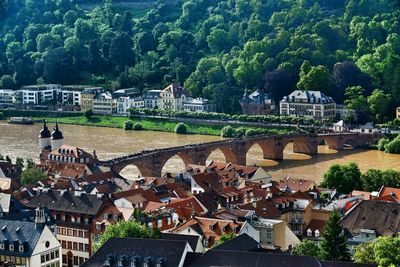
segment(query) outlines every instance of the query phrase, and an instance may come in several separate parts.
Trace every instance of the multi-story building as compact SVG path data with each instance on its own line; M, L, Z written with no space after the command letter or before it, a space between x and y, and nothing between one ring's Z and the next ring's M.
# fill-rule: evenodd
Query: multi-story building
M396 110L396 118L399 119L400 119L400 107L397 107Z
M58 95L61 89L61 85L57 84L48 84L46 85L39 85L23 86L17 93L17 99L23 104L27 104L27 105L31 104L35 105L48 103L50 102L54 102L56 103L58 99Z
M0 219L0 266L7 266L46 267L48 266L61 267L61 248L60 243L56 238L51 230L46 226L44 212L42 208L36 208L36 217L34 222L20 221Z
M117 109L117 100L112 97L111 93L107 92L105 93L101 93L96 95L93 99L93 110L92 108L93 113L98 114L109 114L116 113Z
M283 116L296 116L308 118L314 118L321 119L334 118L336 115L336 105L333 99L327 96L323 93L319 91L312 91L296 90L289 95L284 97L280 102L280 114Z
M93 110L93 100L97 94L99 94L103 91L102 88L98 87L94 87L92 88L88 88L82 91L81 94L81 109L82 111Z
M184 103L183 107L184 111L191 112L210 112L214 111L213 106L208 99L199 98L193 99L187 98L187 99Z
M135 98L127 97L121 97L117 99L117 113L121 115L128 115L129 113L129 111L128 110L132 108L144 108L145 104L143 103L145 103L142 97L133 97Z
M81 104L81 91L68 89L66 88L62 88L59 95L59 102L62 104L67 104L76 106L80 106Z
M147 92L146 92L143 96L145 108L156 109L158 108L158 99L160 98L160 94L162 90L151 90Z
M250 94L248 94L247 89L245 92L242 98L241 103L242 109L242 113L248 115L267 115L272 113L275 108L275 104L272 98L266 93L258 89L257 90Z
M180 86L176 84L170 84L169 86L162 90L160 94L160 98L158 100L158 108L164 110L183 110L183 105L189 96L188 92L181 86Z
M345 119L351 117L349 116L354 116L352 117L356 118L356 111L351 109L346 108L344 105L340 104L336 104L336 113L340 119Z
M9 89L0 89L0 104L13 104L16 100L16 91Z
M56 236L61 244L62 250L62 260L63 266L78 266L88 259L92 253L92 241L93 221L105 205L108 199L98 196L84 193L79 191L69 192L65 190L55 191L44 188L42 192L27 203L28 207L46 206L55 219L57 228Z

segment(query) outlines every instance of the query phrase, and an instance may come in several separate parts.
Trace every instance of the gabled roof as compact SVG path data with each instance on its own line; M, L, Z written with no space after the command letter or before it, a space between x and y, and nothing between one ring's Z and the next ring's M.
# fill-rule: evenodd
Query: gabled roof
M398 235L400 228L400 204L377 201L363 200L359 204L354 206L342 219L341 222L342 226L348 230L353 235L360 233L360 230L363 229L375 230L379 236L389 236Z
M166 240L179 240L186 241L192 249L194 251L196 251L196 248L199 241L199 236L195 235L184 235L168 233L161 233L161 239Z
M124 257L124 266L130 266L131 261L136 261L139 266L143 266L143 261L150 260L150 266L154 266L156 262L161 261L164 263L160 266L169 267L177 267L181 261L185 256L185 251L190 248L186 241L178 240L149 239L131 238L116 238L112 237L106 241L106 243L101 247L84 263L80 267L103 267L108 257L111 258L109 267L113 267L117 266L118 260Z
M184 87L181 86L173 83L174 84L171 84L161 91L161 93L166 92L173 94L174 98L180 98L182 95L189 96L189 94Z
M173 209L178 215L181 220L185 221L189 219L194 215L202 215L206 213L207 211L199 202L194 196L192 196L185 199L179 199L171 201L172 202L164 207L168 208Z
M310 180L302 179L298 179L287 177L287 178L279 180L279 187L282 191L283 190L286 188L288 188L293 192L301 191L302 192L307 191L313 188L316 184L314 181Z
M1 251L2 255L14 256L25 257L29 257L32 255L34 248L35 248L44 228L43 229L43 225L37 227L36 223L30 222L16 221L6 220L0 219L0 242L5 244L5 249ZM14 251L10 250L8 244L14 244ZM24 251L20 253L19 247L20 245L24 246Z
M247 267L249 266L256 267L321 267L320 263L315 257L303 256L297 256L282 254L275 254L251 252L238 251L224 250L212 249L203 254L198 260L194 262L193 267L216 266L224 266Z
M51 190L47 192L43 192L35 197L26 204L29 207L46 207L50 210L55 211L60 211L78 213L91 215L95 216L100 210L105 202L105 199L100 199L94 195L82 193L80 196L74 195L74 193L68 192L58 192Z
M214 249L218 250L237 251L252 251L257 249L260 248L260 243L256 241L248 235L246 234L242 234L237 236L231 240L225 242L215 247Z

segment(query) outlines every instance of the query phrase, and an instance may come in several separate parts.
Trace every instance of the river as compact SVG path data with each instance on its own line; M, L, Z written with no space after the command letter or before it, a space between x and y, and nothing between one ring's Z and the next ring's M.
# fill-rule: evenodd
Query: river
M287 177L310 179L318 182L322 181L323 175L332 164L343 163L354 161L359 164L361 171L365 171L370 168L384 169L391 168L400 170L400 155L388 154L374 150L355 149L340 151L331 150L324 146L319 146L319 154L311 156L292 152L291 144L284 150L284 161L262 160L262 152L260 147L254 145L247 154L247 164L262 166L269 172L275 180ZM173 133L144 131L125 131L121 129L67 125L60 125L60 129L63 133L65 144L77 146L91 153L95 150L100 159L107 159L147 149L171 147L186 144L220 140L221 138L216 136L194 135L178 135ZM41 124L29 125L22 125L8 124L4 121L0 121L0 154L9 155L13 160L17 157L30 158L37 160L39 155L38 140L38 134L41 128ZM184 166L182 161L176 156L168 161L164 168L164 172L176 172ZM136 167L130 166L123 170L122 175L129 178L137 177ZM210 160L224 160L222 152L216 151L210 155Z

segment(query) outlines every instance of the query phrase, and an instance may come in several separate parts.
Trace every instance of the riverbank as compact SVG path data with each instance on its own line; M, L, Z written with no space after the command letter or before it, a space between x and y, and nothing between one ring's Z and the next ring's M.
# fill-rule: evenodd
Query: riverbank
M45 120L52 123L59 122L57 123L63 124L87 126L101 127L118 128L122 129L125 121L130 120L134 123L141 123L144 131L151 131L174 132L176 126L179 122L171 122L166 119L138 118L132 118L112 116L92 116L90 119L83 116L63 117L56 117L36 116L31 119L38 120ZM190 123L186 123L188 126L188 134L194 134L209 135L220 136L223 126L218 125L207 125ZM266 128L262 127L234 126L235 129L239 128L250 129L268 134L288 134L294 132L295 128L281 127L270 127Z

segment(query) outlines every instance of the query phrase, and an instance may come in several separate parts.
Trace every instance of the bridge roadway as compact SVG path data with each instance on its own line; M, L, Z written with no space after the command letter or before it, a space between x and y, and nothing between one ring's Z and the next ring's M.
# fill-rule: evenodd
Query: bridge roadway
M160 177L162 169L167 161L174 156L179 156L185 164L197 164L204 165L210 154L215 150L220 150L224 155L227 162L244 165L246 164L246 155L249 149L254 145L259 145L263 152L263 159L283 160L283 151L288 143L293 142L293 152L298 153L311 154L318 154L318 145L324 142L332 149L341 150L347 145L355 146L372 144L377 142L381 136L380 134L365 134L348 132L350 133L307 134L275 135L262 135L251 137L234 138L217 141L185 145L181 146L159 149L146 150L128 155L104 161L99 161L99 165L109 167L115 172L118 173L128 165L135 165L140 171L142 176Z

